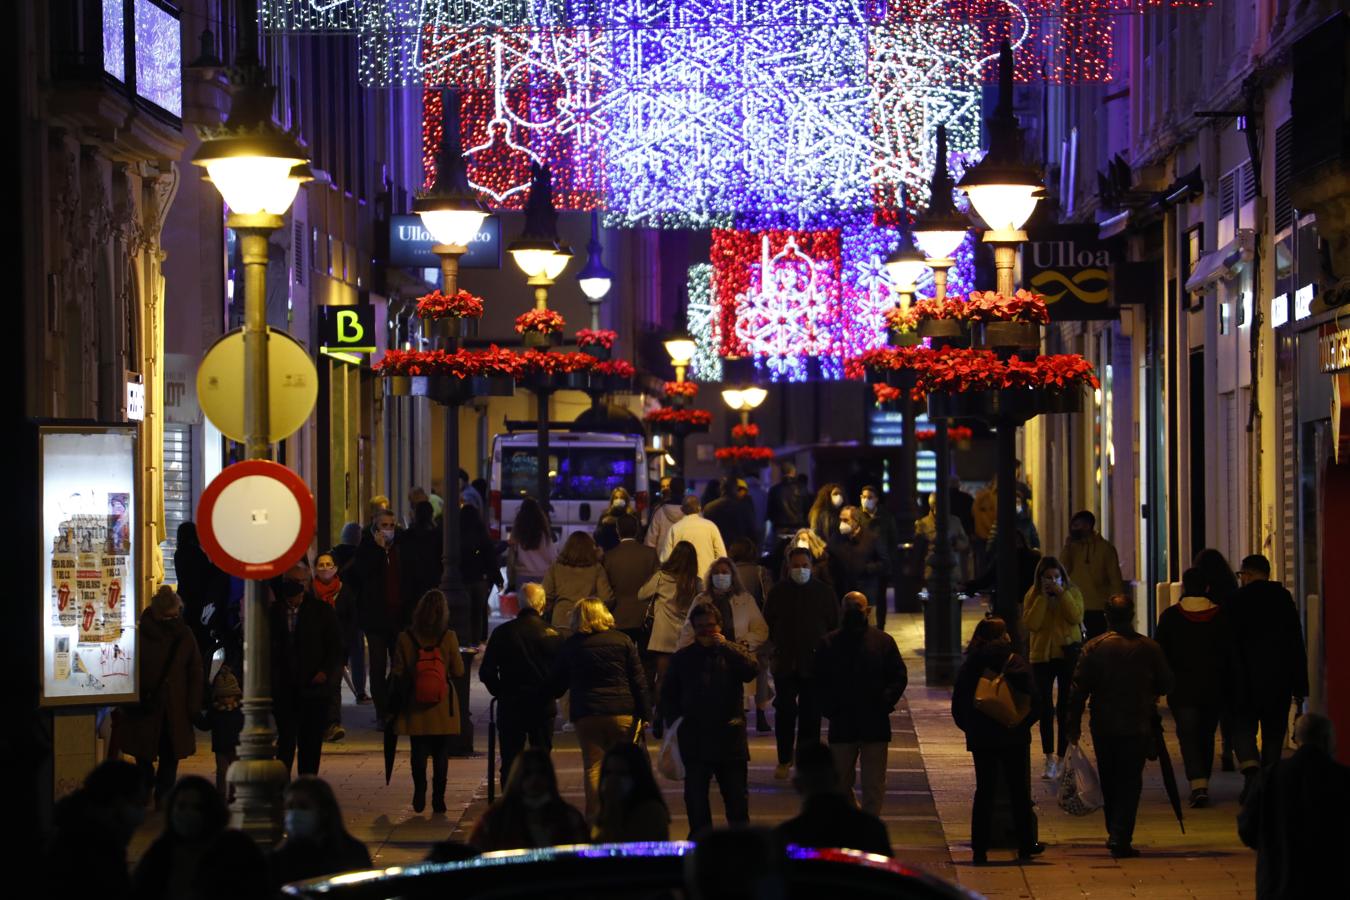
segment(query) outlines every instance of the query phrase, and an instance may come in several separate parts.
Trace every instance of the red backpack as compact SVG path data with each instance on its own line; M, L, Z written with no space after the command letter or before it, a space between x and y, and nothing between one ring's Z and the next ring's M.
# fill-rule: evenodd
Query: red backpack
M447 684L447 672L439 645L431 647L418 647L414 683L414 700L420 704L439 704L445 695Z

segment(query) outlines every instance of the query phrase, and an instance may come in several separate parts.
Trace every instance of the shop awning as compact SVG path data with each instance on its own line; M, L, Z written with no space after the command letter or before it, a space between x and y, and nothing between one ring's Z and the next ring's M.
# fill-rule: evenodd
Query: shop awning
M1201 256L1185 284L1187 292L1203 291L1218 281L1232 277L1239 272L1242 266L1251 259L1254 249L1254 233L1244 228L1229 242L1221 248Z

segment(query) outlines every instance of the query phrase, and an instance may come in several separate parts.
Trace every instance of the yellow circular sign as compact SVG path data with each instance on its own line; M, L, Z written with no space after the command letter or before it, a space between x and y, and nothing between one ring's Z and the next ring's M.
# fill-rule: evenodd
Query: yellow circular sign
M269 425L268 442L277 442L291 435L301 427L313 411L317 395L317 371L304 345L284 331L268 327ZM241 442L245 440L244 399L244 340L241 328L225 335L207 350L197 372L197 393L200 405L207 418L228 438Z

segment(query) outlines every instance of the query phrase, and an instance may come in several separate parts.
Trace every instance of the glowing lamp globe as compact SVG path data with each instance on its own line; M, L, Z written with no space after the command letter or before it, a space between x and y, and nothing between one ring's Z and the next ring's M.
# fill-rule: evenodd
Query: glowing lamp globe
M967 184L963 182L960 187L967 195L974 209L992 231L1019 231L1032 214L1043 192L1039 184L1031 183L987 183Z
M230 149L212 146L227 141L211 141L204 145L192 161L205 168L209 179L216 187L231 212L244 215L267 214L284 215L293 203L303 179L292 170L307 161L301 156L288 153L284 155L229 155L209 156L208 151Z
M750 387L743 390L741 396L741 400L745 407L753 410L762 404L767 397L767 390L761 387Z
M727 388L722 390L721 394L725 404L731 409L736 410L742 409L743 399L743 391L740 389Z
M466 247L475 239L487 215L486 211L476 208L443 208L439 209L419 209L418 213L424 226L438 244Z
M687 366L693 358L697 350L697 345L695 341L686 337L675 337L662 342L674 366Z
M892 285L901 293L912 293L917 281L927 269L925 254L913 246L901 246L887 260L884 265Z
M945 259L951 259L965 238L967 232L963 230L936 230L928 231L917 228L914 233L914 238L920 249L928 259L938 260Z
M601 301L610 291L612 284L612 279L604 277L596 277L592 278L579 278L578 283L584 295L591 301Z
M557 246L551 242L531 242L519 241L512 244L508 249L517 265L528 278L543 277L551 267L559 271L566 265L565 259L560 266L553 261L558 252Z
M570 247L564 244L560 244L553 254L545 263L544 276L550 280L554 280L560 275L570 262L573 256Z

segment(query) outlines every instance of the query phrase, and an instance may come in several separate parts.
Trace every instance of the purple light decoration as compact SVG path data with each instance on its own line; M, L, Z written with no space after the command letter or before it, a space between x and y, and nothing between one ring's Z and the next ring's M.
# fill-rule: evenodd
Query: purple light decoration
M134 8L136 51L136 90L139 95L176 116L182 115L182 63L181 30L178 17L149 0L135 0ZM105 46L106 42L106 4L105 0Z
M124 24L124 0L102 0L102 44L103 70L121 83L126 81L125 41Z

